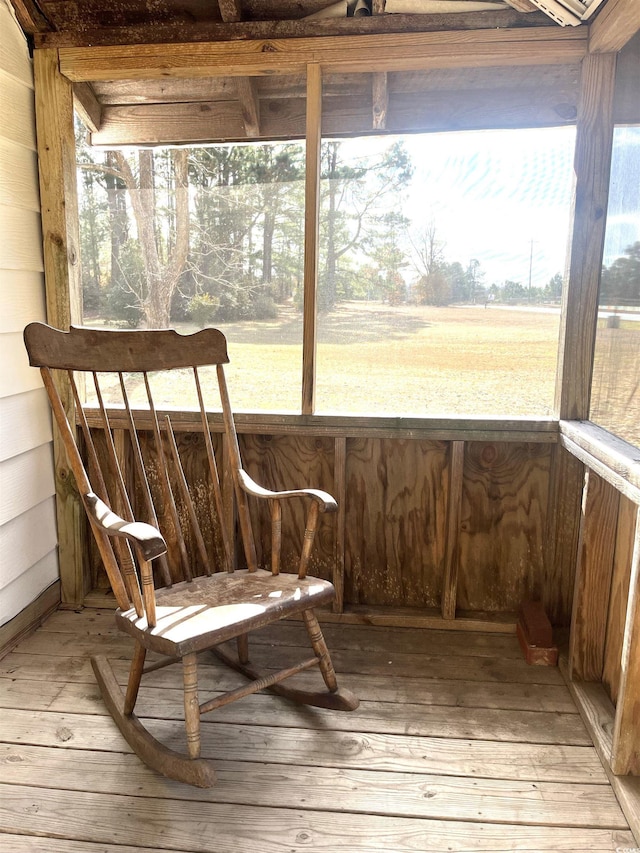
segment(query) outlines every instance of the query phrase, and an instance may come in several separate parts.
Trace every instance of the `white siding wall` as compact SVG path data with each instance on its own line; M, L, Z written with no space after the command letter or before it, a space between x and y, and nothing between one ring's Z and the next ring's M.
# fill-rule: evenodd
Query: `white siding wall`
M25 39L9 8L7 0L0 0L0 609L0 625L6 623L29 604L58 577L50 411L38 371L29 367L22 340L22 329L31 320L45 320L45 306L36 149L32 68Z

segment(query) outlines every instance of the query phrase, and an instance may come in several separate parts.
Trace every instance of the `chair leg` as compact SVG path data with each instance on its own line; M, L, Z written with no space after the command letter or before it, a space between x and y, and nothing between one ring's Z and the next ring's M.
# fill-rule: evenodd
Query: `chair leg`
M139 643L136 643L128 681L124 705L124 712L126 716L130 716L133 712L136 702L143 671L146 655L146 648Z
M237 639L237 647L238 659L241 664L247 664L249 661L249 651L248 634L245 633L238 636Z
M182 660L183 666L184 701L185 717L185 723L188 753L191 759L197 759L200 755L200 712L198 696L197 663L197 657L195 652L184 656Z
M312 647L319 661L319 666L324 680L327 687L330 692L336 692L338 688L336 676L326 643L323 636L319 623L312 610L303 611L303 617Z

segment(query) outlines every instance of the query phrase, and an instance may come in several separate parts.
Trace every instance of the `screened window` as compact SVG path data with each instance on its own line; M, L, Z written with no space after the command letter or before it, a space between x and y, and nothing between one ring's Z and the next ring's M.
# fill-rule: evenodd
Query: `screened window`
M596 423L635 445L640 446L640 127L616 127L614 134L610 189L603 265L600 289L592 386L590 417Z
M562 288L571 194L574 132L573 128L418 134L322 140L317 333L316 411L350 414L543 416L552 415ZM78 144L84 320L85 325L160 328L170 326L187 333L212 324L226 332L231 354L230 382L235 410L299 412L301 407L304 273L304 145L300 143L251 143L193 147L99 151ZM166 389L165 406L191 407L176 388Z
M563 274L567 246L572 186L574 128L427 134L325 141L323 148L320 234L317 410L390 415L552 415Z

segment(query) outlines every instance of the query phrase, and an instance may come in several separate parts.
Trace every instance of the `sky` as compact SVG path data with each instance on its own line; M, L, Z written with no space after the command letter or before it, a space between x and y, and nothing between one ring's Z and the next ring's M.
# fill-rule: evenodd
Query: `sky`
M480 261L484 285L512 280L528 286L530 272L532 286L543 287L553 275L564 272L569 234L574 174L573 167L575 127L525 130L479 131L409 135L401 137L415 167L411 188L403 198L403 213L413 221L412 231L417 238L421 230L433 220L447 262L459 261L465 267L472 258ZM391 144L393 139L376 137L358 141L358 154L362 156L368 143L375 150Z

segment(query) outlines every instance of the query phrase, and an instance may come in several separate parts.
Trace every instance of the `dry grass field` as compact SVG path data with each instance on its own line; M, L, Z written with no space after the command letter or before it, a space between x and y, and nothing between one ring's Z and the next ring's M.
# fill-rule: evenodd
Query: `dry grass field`
M390 306L381 303L349 302L319 317L318 336L316 413L324 414L411 416L545 417L552 415L560 318L559 308L515 306ZM238 322L219 325L228 338L231 363L227 372L232 404L236 411L261 412L300 412L301 401L302 347L302 314L293 307L284 307L276 320ZM609 328L603 319L598 330L594 373L592 418L631 443L640 444L640 322L622 321L619 328ZM165 405L185 408L197 405L195 400L186 399L179 376L172 387L166 386L160 395ZM133 401L144 404L142 387L131 387ZM198 330L193 324L178 324L178 331L188 333ZM209 406L218 408L217 398L209 401Z
M559 321L559 313L478 306L456 307L409 306L393 307L379 303L345 302L318 319L317 412L399 416L469 415L550 416L553 402ZM277 321L229 324L220 326L227 335L232 364L228 374L234 407L238 410L300 410L302 317L294 310L283 312Z

